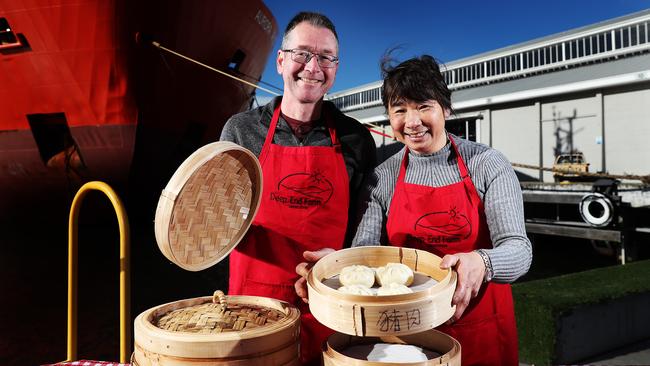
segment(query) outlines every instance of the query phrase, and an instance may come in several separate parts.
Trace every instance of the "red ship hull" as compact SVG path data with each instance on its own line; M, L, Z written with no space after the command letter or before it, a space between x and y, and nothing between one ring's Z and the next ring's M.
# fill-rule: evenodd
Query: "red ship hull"
M153 217L160 192L182 160L203 144L216 140L227 118L249 107L254 88L135 41L135 33L148 33L160 44L218 69L254 81L260 77L277 33L275 20L261 1L175 0L0 0L0 227L2 250L0 292L12 298L0 304L0 311L7 316L0 331L0 365L35 365L55 362L65 358L67 223L72 198L84 181L101 180L114 187L126 205L131 228L132 316L159 303L210 293L228 278L222 267L206 270L198 277L171 265L158 251L153 234ZM117 360L118 246L117 225L111 203L99 194L91 194L84 200L79 223L79 357L108 360Z
M145 32L165 46L221 70L259 80L276 35L275 19L261 2L184 1L68 0L0 0L0 16L9 24L18 44L0 43L0 212L15 211L36 197L75 191L84 181L101 180L119 188L126 195L127 190L150 196L144 203L149 206L179 162L201 145L216 140L227 117L248 108L253 91L251 87L170 55L161 54L158 49L134 42L136 32Z

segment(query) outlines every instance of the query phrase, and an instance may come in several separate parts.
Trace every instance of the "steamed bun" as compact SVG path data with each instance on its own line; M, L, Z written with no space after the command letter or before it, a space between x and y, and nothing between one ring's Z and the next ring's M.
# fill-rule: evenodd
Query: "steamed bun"
M353 265L342 268L342 269L339 275L339 281L343 286L358 285L363 286L369 288L373 286L375 281L375 274L373 269L369 267L362 265Z
M370 288L360 285L346 285L348 286L343 286L337 289L341 292L343 293L355 295L361 295L374 296L374 295Z
M413 290L406 286L401 284L395 283L390 283L390 284L379 287L377 291L377 295L381 296L388 295L397 295L402 294L413 293Z
M403 285L408 286L412 283L414 278L414 274L412 270L407 265L400 263L389 263L385 265L387 266L377 268L375 274L376 272L376 279L379 285L384 286L394 283Z

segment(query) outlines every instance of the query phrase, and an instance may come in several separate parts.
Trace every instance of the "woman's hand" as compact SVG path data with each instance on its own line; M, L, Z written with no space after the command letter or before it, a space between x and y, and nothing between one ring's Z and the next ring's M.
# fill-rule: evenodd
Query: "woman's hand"
M298 275L301 276L294 284L295 290L297 294L303 301L303 302L308 303L308 293L307 289L306 280L309 271L317 261L326 255L336 251L331 248L322 248L316 251L304 251L303 256L306 262L302 262L297 265L295 270Z
M452 298L452 305L456 305L455 313L446 324L450 324L458 320L462 315L468 306L471 299L477 296L483 282L486 270L485 265L480 255L475 252L468 252L466 253L460 253L444 256L440 265L441 269L455 268L458 275L458 280L455 292Z

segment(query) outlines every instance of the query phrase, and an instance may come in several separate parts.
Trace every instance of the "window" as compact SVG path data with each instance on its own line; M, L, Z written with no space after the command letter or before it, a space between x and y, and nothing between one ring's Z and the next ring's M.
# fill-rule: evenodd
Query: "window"
M514 55L515 61L515 69L517 70L521 70L521 59L520 55L516 55L515 57Z
M554 63L558 61L557 56L557 47L555 46L551 46L550 53L550 62Z
M578 57L582 57L586 54L584 54L585 49L584 44L584 38L578 40Z
M242 50L238 49L234 54L231 59L227 67L233 70L238 71L246 56L244 52Z
M641 24L640 24L638 29L639 31L639 43L641 44L646 43L646 25L647 24L643 23Z
M522 58L523 64L523 69L527 69L528 67L528 52L526 53L524 53Z
M622 29L622 47L628 47L630 44L629 29L630 31L629 27L627 28Z
M459 137L472 141L476 141L476 119L461 119L459 120L448 120L445 127L447 131Z
M578 42L577 40L573 40L572 42L571 40L571 58L577 58L578 56Z
M32 51L28 41L22 33L15 33L12 29L7 19L3 17L0 17L0 53L4 54L25 52L28 51Z
M596 35L590 37L591 49L591 53L594 54L598 53L598 36Z
M633 46L637 45L638 43L638 37L637 31L638 33L638 28L635 24L635 26L630 27L630 36L631 40L630 45Z
M550 48L546 47L545 49L544 47L544 64L548 64L552 61L551 60Z
M0 17L0 46L14 44L18 43L18 39L12 30L6 18Z
M615 32L615 49L618 49L622 47L622 33L620 29L617 29Z
M604 52L606 51L605 40L605 34L602 33L598 35L598 52Z
M605 34L606 49L607 51L611 51L613 49L612 44L612 34L613 33L609 32Z

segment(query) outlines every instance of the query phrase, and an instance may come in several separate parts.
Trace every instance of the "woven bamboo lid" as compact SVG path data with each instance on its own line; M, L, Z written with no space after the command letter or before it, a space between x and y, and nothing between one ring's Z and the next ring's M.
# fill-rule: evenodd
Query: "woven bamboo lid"
M198 149L182 163L172 177L160 196L155 217L155 234L159 248L168 259L186 270L195 271L203 270L217 263L230 253L246 233L259 206L262 186L262 176L260 164L254 154L242 147L230 142L215 142Z

